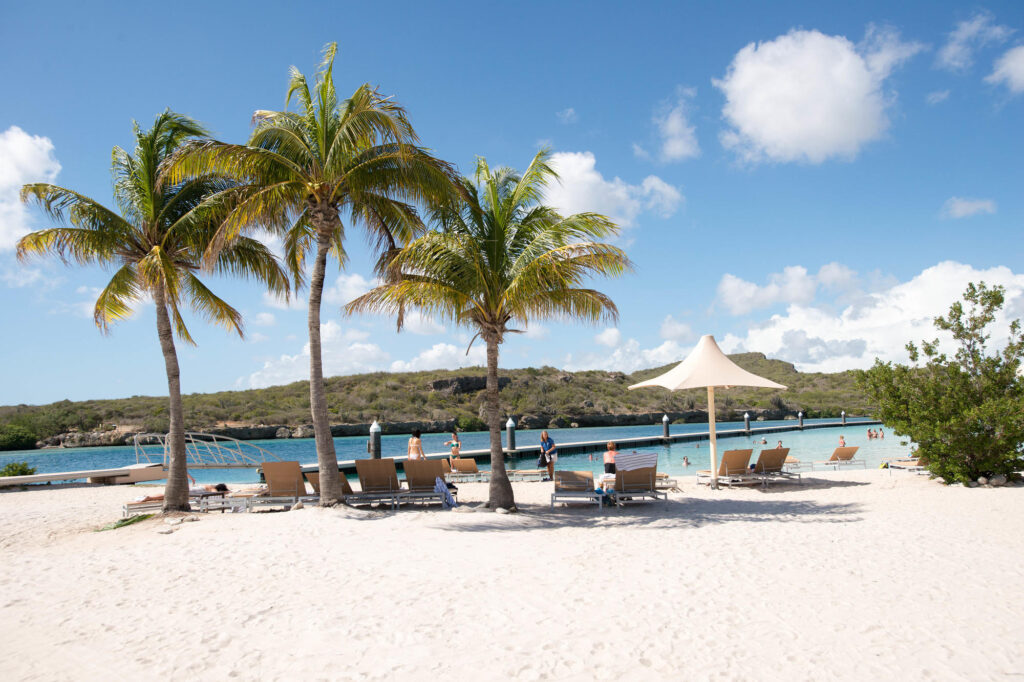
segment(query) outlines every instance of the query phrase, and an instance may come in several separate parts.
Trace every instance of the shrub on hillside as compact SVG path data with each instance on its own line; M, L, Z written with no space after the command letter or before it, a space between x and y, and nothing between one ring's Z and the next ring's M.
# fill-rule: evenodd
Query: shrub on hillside
M35 448L36 440L35 434L23 427L12 424L0 426L0 450L23 450Z
M1019 320L1012 322L1006 346L1000 351L987 353L988 329L1004 302L1004 288L999 286L989 288L982 284L969 284L964 294L967 310L959 300L952 304L947 315L933 320L939 330L950 332L959 346L952 360L938 351L938 340L922 343L920 349L911 342L907 346L913 366L876 361L872 369L859 373L858 382L879 403L878 416L899 435L907 436L917 443L930 471L949 483L975 481L979 476L1010 475L1024 468L1024 381L1019 374L1024 353L1024 341Z

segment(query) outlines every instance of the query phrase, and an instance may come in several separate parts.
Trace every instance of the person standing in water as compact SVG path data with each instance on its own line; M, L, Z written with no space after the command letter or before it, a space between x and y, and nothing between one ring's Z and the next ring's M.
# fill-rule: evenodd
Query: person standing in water
M846 447L846 444L845 439L843 435L840 435L839 440L839 447Z
M423 459L424 457L421 440L421 431L418 429L414 429L410 438L409 439L407 449L407 456L409 460L414 460Z
M449 466L453 464L453 460L460 456L461 446L461 442L456 431L451 431L451 439L444 444L450 446L451 450L449 460Z
M541 434L541 454L538 460L538 468L546 467L548 472L548 477L553 480L555 462L557 461L557 453L555 444L545 429Z
M783 449L783 445L781 440L779 440L777 445L776 448L777 449Z

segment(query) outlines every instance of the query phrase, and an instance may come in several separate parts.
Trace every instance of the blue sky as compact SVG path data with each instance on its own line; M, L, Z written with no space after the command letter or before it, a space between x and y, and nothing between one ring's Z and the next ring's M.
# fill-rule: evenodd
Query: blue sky
M45 218L15 201L20 183L48 180L110 203L110 148L131 145L131 120L147 125L165 106L192 115L226 140L244 142L253 110L283 107L289 65L311 74L326 41L339 42L335 82L342 93L371 82L406 106L424 144L469 173L477 156L522 169L541 146L551 147L563 179L548 200L567 211L594 210L612 215L623 227L619 242L638 266L635 274L598 285L619 304L620 321L607 329L544 321L502 346L502 365L633 370L680 360L701 334L713 333L727 351L756 350L822 372L869 365L875 357L902 359L905 341L936 336L929 323L974 279L1007 286L1009 314L1024 317L1024 172L1024 8L1018 2L960 3L487 3L291 4L135 3L92 5L60 2L48 4L46 19L26 4L5 8L0 37L0 309L5 323L0 338L0 405L167 392L151 305L103 337L91 322L91 305L108 272L44 261L17 264L11 245L26 230L46 227ZM244 342L198 320L191 325L199 347L179 346L184 391L201 392L286 383L306 376L305 311L283 308L246 283L213 279L215 290L246 314L248 335ZM483 349L464 355L468 334L425 319L396 335L389 319L340 317L340 304L370 284L370 257L358 228L349 231L350 266L330 273L324 311L326 372L333 374L480 364Z

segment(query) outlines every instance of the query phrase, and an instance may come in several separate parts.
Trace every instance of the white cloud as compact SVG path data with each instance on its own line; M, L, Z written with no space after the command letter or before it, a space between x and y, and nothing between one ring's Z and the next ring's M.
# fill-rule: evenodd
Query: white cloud
M62 168L54 154L54 145L49 138L31 135L15 125L0 133L0 251L15 248L18 239L31 231L30 216L26 206L20 200L19 193L24 184L39 182L52 183Z
M260 343L268 340L269 337L261 333L257 332L253 332L247 336L248 340L253 343Z
M524 331L523 336L530 339L538 340L547 338L550 332L549 328L537 323L529 324ZM468 343L468 339L464 342Z
M656 367L682 360L692 348L682 346L674 340L667 340L655 348L643 349L637 340L630 338L610 352L588 352L577 355L568 354L563 361L563 368L570 371L577 371L591 369L599 369L610 371L632 372L641 369Z
M426 317L421 313L417 311L406 315L404 321L403 329L414 334L423 335L432 335L444 333L447 329L433 318Z
M321 326L321 342L324 377L382 370L387 367L389 354L374 343L364 343L369 334L363 330L353 329L343 330L337 322L329 321ZM260 388L309 378L309 346L308 341L299 352L293 355L284 354L275 359L265 361L262 368L239 381L238 385L246 385L251 388Z
M980 270L964 264L948 261L928 268L907 282L899 282L877 292L864 294L857 304L834 310L821 306L791 304L784 314L778 314L749 329L745 336L728 335L721 345L728 353L743 350L759 351L795 363L800 370L832 372L852 368L867 368L878 357L885 361L906 361L905 343L939 337L941 350L952 352L951 339L937 331L933 325L934 318L947 312L950 304L959 299L968 282L984 281L989 285L1006 286L1007 311L1024 304L1024 274L1015 274L1006 266ZM992 345L1005 343L1009 315L1001 314L997 319Z
M950 94L950 90L944 90L940 91L935 91L931 92L926 95L926 102L930 105L935 105L947 100Z
M467 355L465 351L447 343L438 343L420 353L409 361L395 361L391 363L390 370L394 372L400 372L421 371L435 369L450 369L471 366L480 366L486 364L486 350L483 344L474 344Z
M1024 45L1010 49L995 62L993 72L984 79L992 84L1004 84L1014 94L1024 93Z
M616 328L606 328L594 337L595 342L601 345L613 348L619 345L621 338L621 332Z
M293 292L291 298L286 300L284 297L279 297L269 292L264 291L262 295L262 299L265 305L281 310L294 310L305 309L309 302L303 297Z
M937 55L936 62L940 67L953 71L965 71L973 62L973 53L975 48L1005 41L1013 31L1008 27L996 24L992 13L982 11L977 13L971 18L958 23Z
M672 315L668 315L663 319L660 329L660 337L663 339L681 342L686 342L693 339L694 333L690 325L680 321L675 320Z
M664 161L677 161L699 156L700 150L694 126L689 123L687 115L689 103L696 95L696 90L692 88L679 89L675 103L653 118L661 139L660 158Z
M736 54L724 77L712 82L727 97L723 114L731 127L720 135L723 145L736 151L743 160L750 162L764 161L820 163L832 157L853 159L863 145L880 137L889 126L886 110L893 97L883 92L883 85L893 69L923 48L920 44L903 42L894 30L869 27L864 40L857 46L842 36L829 36L817 31L794 30L771 41L747 45Z
M336 304L343 306L365 293L379 284L377 280L364 277L358 273L344 274L339 275L332 285L324 289L324 300Z
M44 274L41 270L34 268L23 267L6 271L0 274L0 279L10 288L22 288L40 284L46 285Z
M574 108L570 107L556 113L556 116L562 124L566 124L575 123L578 119L578 115Z
M655 176L649 176L639 185L632 185L616 177L608 181L596 168L596 160L592 152L559 152L552 155L551 162L559 174L561 181L550 184L546 190L546 201L567 215L582 212L595 212L607 215L624 227L630 227L641 212L647 210L654 211L662 217L670 217L684 199L679 190Z
M635 157L646 160L650 159L650 153L640 145L636 143L633 143L632 146L633 153Z
M96 301L103 290L101 288L82 285L76 288L75 293L82 297L80 300L71 302L64 303L60 306L65 310L69 310L81 317L91 319L94 317Z
M952 197L943 204L942 216L946 218L957 219L982 214L994 214L996 211L996 203L990 199L977 199L957 197Z
M717 298L734 316L748 313L755 309L781 303L809 303L815 297L817 281L803 266L786 266L782 273L770 273L768 284L761 286L730 274L725 274L718 285Z
M276 318L272 313L266 312L261 312L252 317L252 324L259 326L273 326L276 322Z

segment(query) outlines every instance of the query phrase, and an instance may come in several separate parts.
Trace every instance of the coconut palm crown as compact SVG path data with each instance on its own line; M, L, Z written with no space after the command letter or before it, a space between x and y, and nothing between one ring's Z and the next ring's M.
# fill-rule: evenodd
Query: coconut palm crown
M220 241L211 246L211 258L221 244L244 230L262 227L283 235L286 264L298 288L305 282L307 253L314 253L309 285L308 322L310 357L310 400L320 472L338 470L337 458L330 430L321 359L320 311L327 256L332 255L344 266L345 223L362 226L379 257L374 267L379 276L387 278L389 260L402 245L424 229L415 205L421 201L441 199L454 191L455 170L422 148L403 108L367 84L361 86L347 99L339 102L333 80L333 65L337 45L328 44L311 90L305 76L293 66L285 105L296 99L299 111L255 111L254 130L246 146L209 141L194 143L175 165L176 178L213 171L236 179L241 185L239 202L222 227ZM338 477L321 477L321 503L329 506L343 497Z
M498 350L506 335L539 319L576 319L592 323L617 319L617 307L605 294L584 285L593 276L615 277L633 267L623 250L600 240L617 235L618 228L608 217L594 213L580 213L565 217L543 203L546 184L557 179L547 150L540 151L522 175L509 168L490 169L485 159L478 160L474 179L464 178L461 198L434 207L429 215L436 228L408 244L392 261L392 279L346 305L347 313L375 311L399 315L407 307L473 329L486 344L487 360L486 404L491 450L490 507L511 508L514 504L513 491L506 475L500 437L501 419L498 386Z
M182 314L184 307L243 336L241 313L211 291L199 277L205 257L222 221L227 199L210 202L211 197L229 197L230 182L205 173L180 183L168 183L165 172L169 157L187 140L208 134L196 121L168 110L158 115L151 129L143 130L134 123L135 148L132 154L116 146L112 155L112 174L117 211L72 190L45 183L24 185L21 200L38 204L57 225L25 235L16 246L21 261L36 255L54 254L66 263L95 264L116 269L94 305L94 321L107 334L112 323L130 316L136 305L150 298L155 304L158 334L164 356L169 390L169 470L163 511L188 510L188 488L179 370L173 335L195 344ZM244 236L227 241L207 266L214 273L256 279L278 294L287 295L290 279L264 244Z

